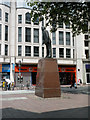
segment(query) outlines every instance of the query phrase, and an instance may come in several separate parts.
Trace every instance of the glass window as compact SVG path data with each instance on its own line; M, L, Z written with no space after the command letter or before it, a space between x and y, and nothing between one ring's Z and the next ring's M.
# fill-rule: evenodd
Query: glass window
M90 74L87 74L87 83L90 83Z
M58 28L59 26L59 28L63 28L63 22L59 22Z
M70 29L70 24L68 24L70 23L66 24L66 29Z
M89 57L89 50L85 50L86 59L90 58Z
M44 26L44 17L42 21L42 26Z
M5 22L8 22L8 13L5 12Z
M0 23L0 39L1 41L2 29L2 25Z
M31 46L25 46L25 56L31 56Z
M25 16L25 23L27 24L31 24L31 17L30 13L26 13Z
M56 32L52 32L52 40L54 46L56 43Z
M25 42L31 42L31 28L25 28Z
M1 43L0 45L0 56L1 54Z
M66 45L70 45L70 32L66 32Z
M2 20L2 10L0 8L0 20Z
M71 56L71 50L70 49L66 49L66 58L70 58Z
M21 42L22 40L22 27L18 27L18 42Z
M64 48L59 48L59 57L64 58Z
M39 29L34 29L34 43L39 43Z
M39 25L39 18L38 18L34 21L34 25Z
M5 41L8 41L8 27L9 26L5 25Z
M35 57L39 57L39 47L34 47L34 55Z
M85 47L88 47L89 45L89 41L85 41Z
M64 45L64 41L63 32L61 31L59 31L59 45Z
M22 15L18 15L18 23L22 23Z
M8 45L5 45L5 54L7 57L8 53Z
M73 39L73 47L75 43L74 42L75 42L75 38L73 37L72 36Z
M42 57L44 57L44 47L42 47Z
M18 46L18 56L22 56L22 46Z
M88 35L85 35L85 39L88 39Z
M75 50L73 48L73 58L75 58Z
M53 57L56 57L56 48L53 48Z

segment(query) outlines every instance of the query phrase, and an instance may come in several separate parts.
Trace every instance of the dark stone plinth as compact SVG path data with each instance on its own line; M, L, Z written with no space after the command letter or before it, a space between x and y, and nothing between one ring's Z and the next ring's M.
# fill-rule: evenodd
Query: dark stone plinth
M56 97L60 97L61 95L60 83L59 78L59 74L58 69L57 60L52 58L43 58L45 59L40 59L38 63L38 67L37 74L36 82L35 95L39 96L40 97L47 98Z

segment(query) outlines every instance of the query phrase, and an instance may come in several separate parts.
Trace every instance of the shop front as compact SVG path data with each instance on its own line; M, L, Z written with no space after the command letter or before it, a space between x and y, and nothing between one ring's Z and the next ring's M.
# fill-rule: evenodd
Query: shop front
M76 67L68 66L58 66L59 72L60 84L63 85L70 85L73 80L75 80L76 84L77 83L76 78Z
M20 72L23 78L23 80L22 84L25 85L27 84L27 82L31 83L32 85L36 84L36 80L37 68L36 66L21 66L20 71L19 71L19 67L17 66L15 66L15 82L16 86L21 83L18 82L18 77L19 73Z
M86 83L89 84L90 84L90 64L86 64Z
M10 64L2 64L2 78L6 76L10 79Z

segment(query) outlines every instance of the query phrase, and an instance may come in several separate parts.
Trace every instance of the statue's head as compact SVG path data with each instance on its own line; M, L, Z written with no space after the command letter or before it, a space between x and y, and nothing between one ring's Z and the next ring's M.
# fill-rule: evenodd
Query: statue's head
M43 26L41 27L43 31L44 30L47 29Z

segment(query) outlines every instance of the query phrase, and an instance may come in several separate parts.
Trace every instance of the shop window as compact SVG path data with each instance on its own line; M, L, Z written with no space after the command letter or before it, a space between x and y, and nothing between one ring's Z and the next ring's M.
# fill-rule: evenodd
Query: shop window
M31 56L31 46L25 46L25 56Z
M70 49L66 49L66 58L71 58L71 50Z
M8 53L8 45L5 45L5 54L7 57Z
M34 50L34 55L35 57L39 57L39 47L36 47L35 45Z
M86 59L90 58L89 57L89 50L85 50Z
M56 32L52 32L52 40L54 46L56 43Z
M89 41L85 41L85 47L88 47L89 45Z
M5 22L8 22L8 13L5 12Z
M70 45L70 32L66 32L66 45Z
M0 23L0 39L1 41L2 31L2 25Z
M31 16L29 12L25 14L25 23L27 24L31 24Z
M44 47L42 47L42 57L44 57Z
M26 26L25 31L25 42L31 42L31 28L27 28Z
M59 31L59 45L64 45L64 36L62 31Z
M56 48L53 48L53 57L56 57Z
M64 48L59 48L59 56L60 58L64 58Z
M18 56L22 56L22 46L18 46Z
M39 29L34 29L34 43L39 43Z
M22 27L18 27L18 42L21 42L22 40Z
M18 15L18 24L22 23L22 15Z

